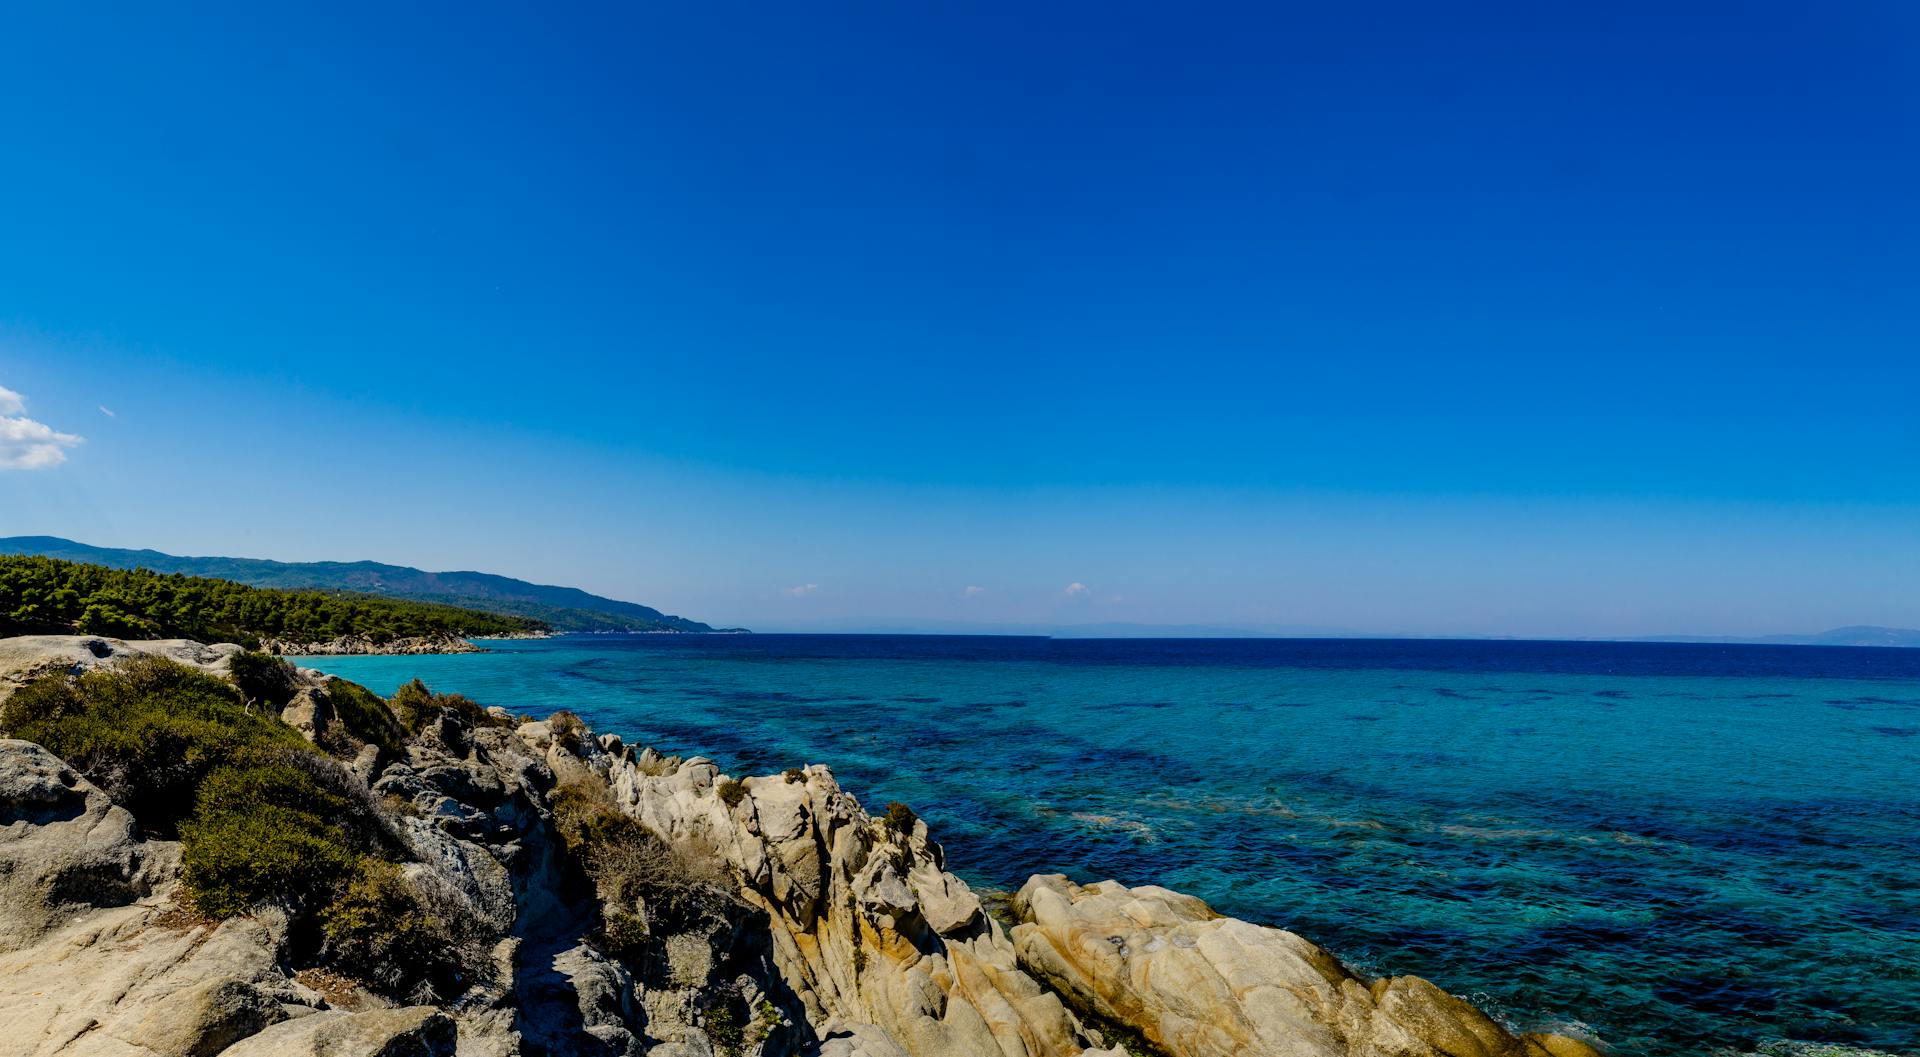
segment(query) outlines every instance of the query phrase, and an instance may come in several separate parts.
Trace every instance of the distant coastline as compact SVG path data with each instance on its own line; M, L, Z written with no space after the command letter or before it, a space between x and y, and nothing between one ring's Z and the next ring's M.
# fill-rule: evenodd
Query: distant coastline
M1287 639L1314 640L1584 642L1816 646L1884 648L1920 648L1920 630L1857 624L1813 634L1778 634L1750 637L1670 634L1643 636L1587 636L1394 633L1323 627L1113 623L1072 625L975 623L931 621L848 621L816 626L778 626L760 629L762 634L970 635L1073 639Z
M260 645L263 652L291 658L329 656L462 654L487 652L484 648L465 638L453 635L415 636L376 641L364 635L351 635L318 642L293 642L271 639L263 639ZM512 633L493 637L503 639L522 639L547 637L541 633Z

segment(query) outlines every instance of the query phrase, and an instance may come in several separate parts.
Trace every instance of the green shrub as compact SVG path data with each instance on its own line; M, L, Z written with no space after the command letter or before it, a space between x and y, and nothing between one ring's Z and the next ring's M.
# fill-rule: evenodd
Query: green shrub
M183 841L183 886L191 903L204 915L225 918L264 901L285 904L298 911L318 905L359 868L360 854L376 842L376 834L367 831L367 810L335 782L324 781L338 765L307 753L287 752L274 761L221 767L209 773L199 785L194 816L180 827Z
M0 723L0 734L40 743L102 788L115 802L133 811L143 826L161 836L171 836L192 808L200 780L217 767L262 760L284 751L307 747L300 735L277 718L250 712L232 686L202 672L159 657L141 656L114 668L92 671L76 679L52 675L23 687L8 702Z
M744 784L739 781L728 778L719 783L717 790L719 798L729 807L735 807L743 801L747 794Z
M409 733L418 733L437 715L438 709L432 693L420 679L416 678L399 688L388 702L391 710L403 728Z
M286 762L272 762L222 768L211 773L200 784L197 797L197 817L209 817L222 814L244 814L268 807L282 808L319 819L337 819L347 814L352 806L347 799L323 788L310 773Z
M248 703L268 706L277 712L289 703L297 691L296 674L292 665L280 657L260 652L244 651L230 658L230 676Z
M804 770L798 767L792 767L784 770L784 778L788 784L797 784L805 781L806 776Z
M326 683L329 700L340 723L352 736L362 742L378 746L385 756L396 757L404 753L406 732L387 703L361 685L335 677Z
M307 813L281 807L265 806L247 812L221 811L183 823L182 884L191 906L208 917L223 918L244 912L263 902L285 903L297 913L314 907L357 870L359 858L337 832Z
M896 835L907 836L912 834L918 817L911 808L902 802L894 801L888 803L883 824Z
M558 742L569 751L579 755L584 748L589 727L578 715L570 711L562 710L553 714L548 721L548 725Z
M619 958L633 958L641 952L651 935L644 918L639 915L624 911L613 911L605 915L600 936L600 946L607 953Z
M512 720L501 720L462 694L435 694L416 678L400 688L389 702L392 712L408 734L417 734L443 714L450 714L469 728L510 725Z
M742 1052L744 1033L739 1015L725 1002L715 1005L706 1010L704 1030L716 1052L724 1057L738 1057Z
M756 1008L754 1020L747 1033L747 1041L749 1045L757 1045L762 1042L778 1027L783 1023L784 1019L779 1009L770 1000L763 998Z
M454 939L443 923L435 920L395 864L374 860L364 860L356 875L320 915L326 956L336 968L386 994L404 999L430 1001L452 997L460 972Z

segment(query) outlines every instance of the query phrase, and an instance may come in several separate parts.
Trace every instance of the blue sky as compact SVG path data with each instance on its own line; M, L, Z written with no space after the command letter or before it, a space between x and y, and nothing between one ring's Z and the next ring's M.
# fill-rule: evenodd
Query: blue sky
M44 465L0 471L0 530L185 552L472 567L587 587L716 621L772 628L1139 622L1484 634L1757 633L1920 619L1920 15L1898 4L1137 5L636 5L15 6L0 21L0 362L0 460Z

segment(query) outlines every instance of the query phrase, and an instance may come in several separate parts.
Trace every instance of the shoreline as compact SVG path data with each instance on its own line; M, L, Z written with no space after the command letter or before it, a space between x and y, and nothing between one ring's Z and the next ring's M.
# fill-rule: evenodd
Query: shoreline
M404 1010L380 1003L379 984L346 978L326 995L292 986L331 964L288 947L290 918L253 917L250 928L198 931L195 942L240 945L252 976L224 986L296 1006L282 1018L204 1025L246 1039L247 1052L276 1053L315 1030L430 1032L439 1043L428 1050L583 1052L582 1029L618 1050L677 1042L677 1051L848 1057L1125 1057L1131 1037L1170 1057L1339 1057L1378 1052L1536 1057L1597 1057L1599 1051L1570 1036L1515 1034L1469 1003L1418 977L1363 978L1304 937L1217 914L1198 899L1151 885L1076 884L1055 873L1031 876L1000 913L952 872L924 822L901 803L871 813L820 764L734 779L704 757L669 757L592 730L568 711L535 721L422 690L396 711L403 739L384 748L361 740L369 704L319 672L289 668L290 696L277 718L305 737L318 766L363 790L351 810L375 813L403 843L401 883L430 894L477 933L455 990L413 994ZM28 902L0 901L0 917L38 914L45 943L22 952L39 974L15 980L0 970L0 1019L31 1026L83 1004L96 1022L111 1023L185 988L213 986L205 962L183 963L152 987L66 998L90 975L178 942L179 846L147 840L124 808L34 743L0 740L0 775L46 775L88 806L79 818L39 812L0 848L1 876L36 885L113 817L128 831L100 868L140 897L130 909L113 893L42 909ZM75 637L15 644L44 671L74 675L150 651L135 643ZM167 654L223 681L238 647L168 643ZM226 1006L180 1016L231 1018ZM98 938L72 945L68 925ZM663 858L621 859L650 846ZM578 830L580 811L600 821Z
M364 635L346 636L322 642L298 643L275 639L262 639L259 647L261 651L286 658L370 655L424 655L481 653L489 652L463 636L447 635L402 637L378 642Z

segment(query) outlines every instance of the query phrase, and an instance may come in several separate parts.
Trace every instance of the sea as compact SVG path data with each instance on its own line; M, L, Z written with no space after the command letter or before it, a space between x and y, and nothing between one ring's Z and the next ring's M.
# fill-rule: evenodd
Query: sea
M1202 897L1220 912L1304 934L1367 975L1421 974L1522 1030L1555 1030L1602 1040L1618 1055L1920 1053L1920 650L1799 646L1423 640L1149 640L757 634L751 635L587 635L490 643L482 655L309 658L301 661L388 694L408 678L530 715L570 708L597 729L669 753L707 756L736 777L821 762L871 811L901 800L926 818L954 870L978 889L1013 890L1035 872L1166 886Z

